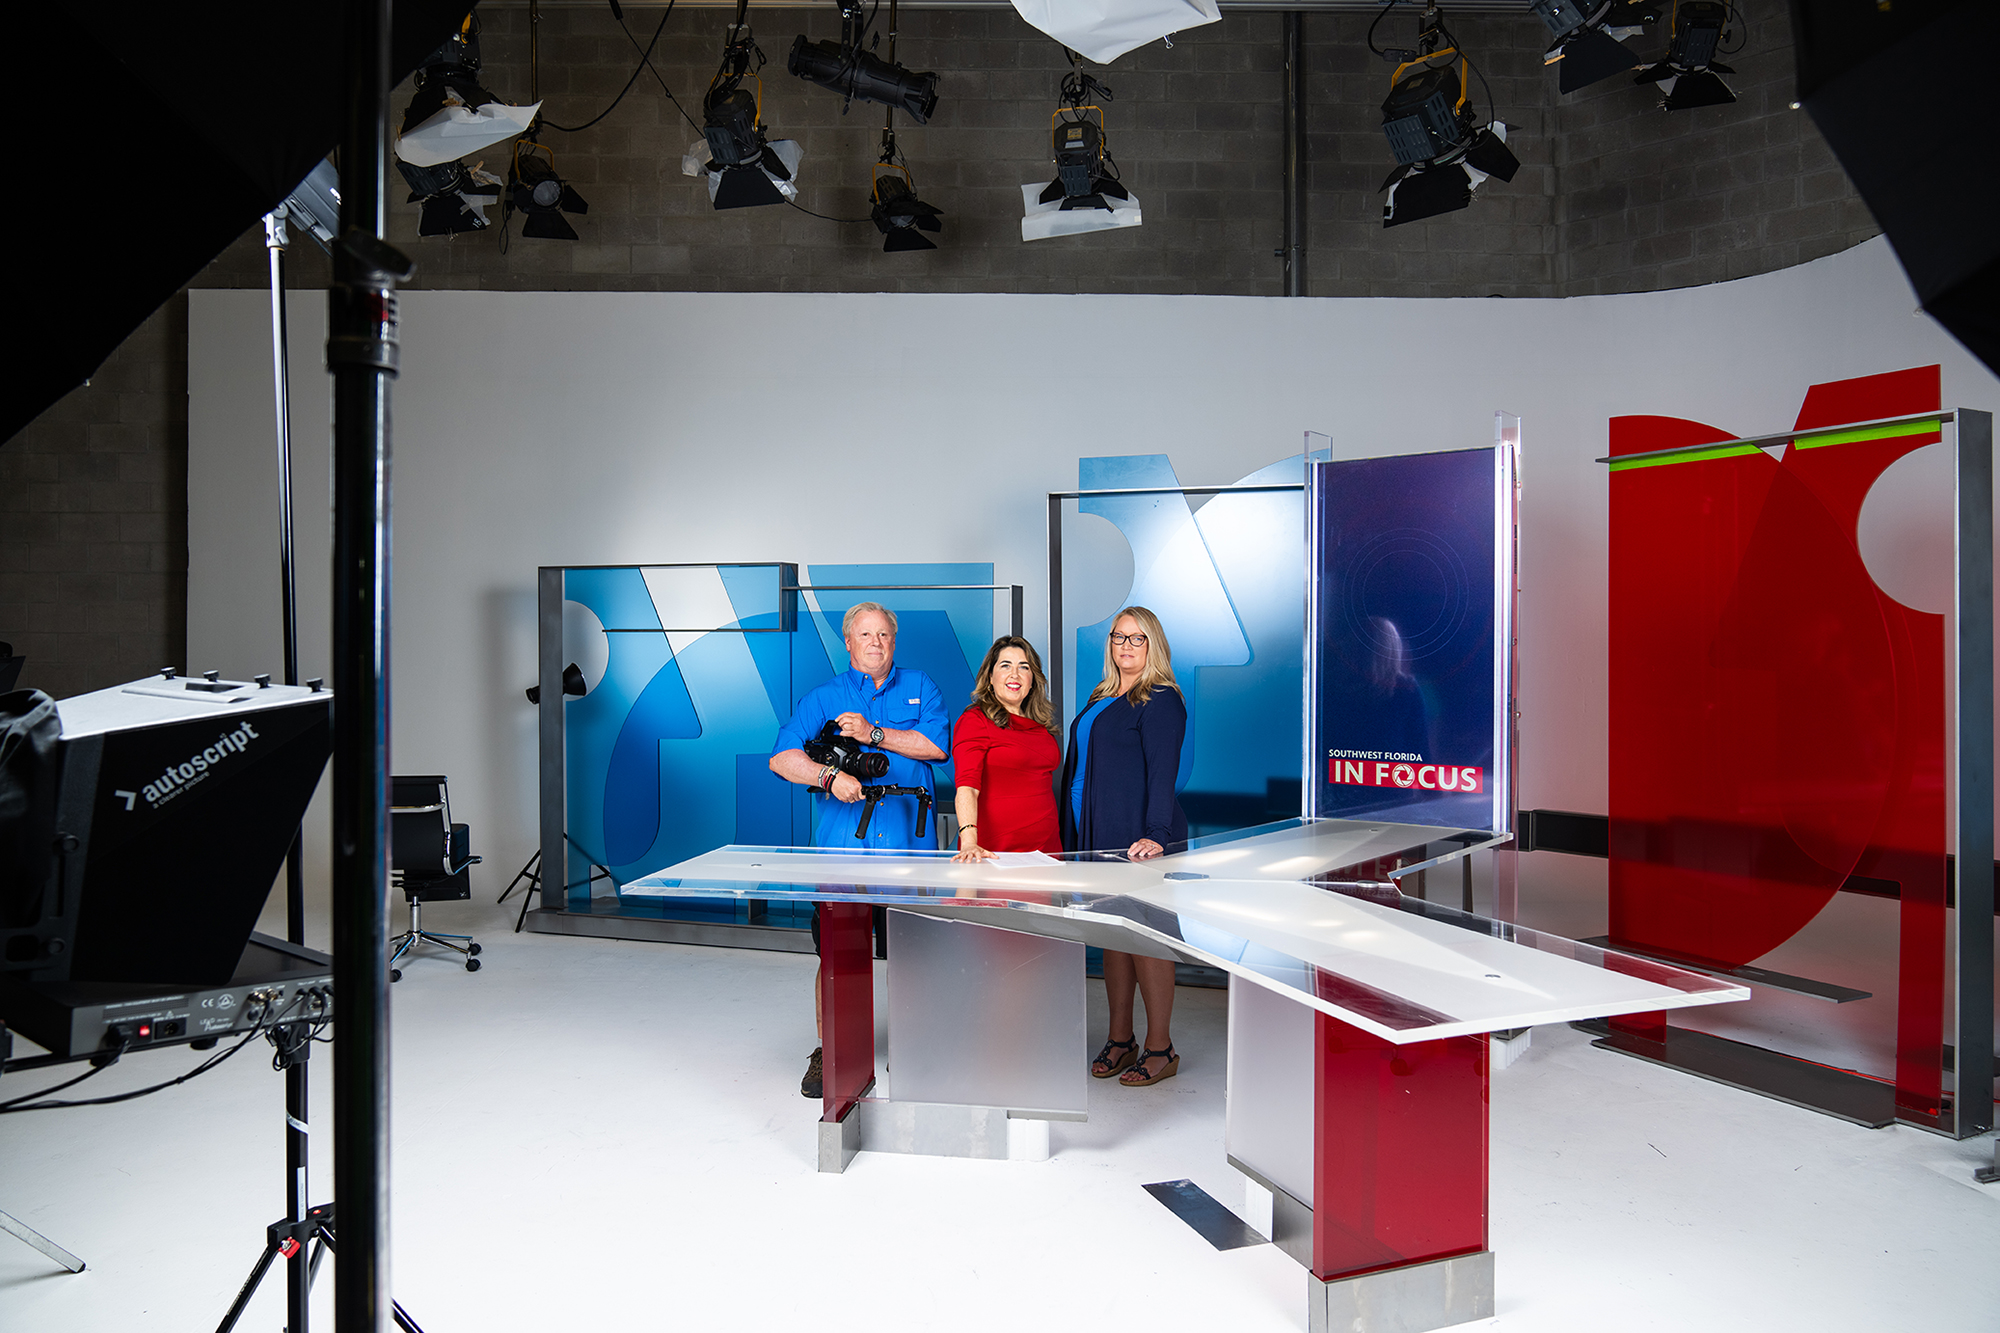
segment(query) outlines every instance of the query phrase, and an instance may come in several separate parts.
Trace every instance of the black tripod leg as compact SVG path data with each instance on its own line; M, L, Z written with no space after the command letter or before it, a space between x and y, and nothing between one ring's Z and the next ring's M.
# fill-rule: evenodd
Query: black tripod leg
M268 1244L233 1303L218 1326L217 1333L229 1333L234 1327L278 1253L278 1244L274 1241Z

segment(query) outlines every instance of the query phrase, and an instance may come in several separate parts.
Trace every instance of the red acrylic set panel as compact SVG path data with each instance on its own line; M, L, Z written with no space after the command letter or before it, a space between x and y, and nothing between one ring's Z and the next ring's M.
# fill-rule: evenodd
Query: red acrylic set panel
M1481 1251L1487 1247L1489 1047L1484 1033L1398 1046L1317 1011L1315 1017L1315 1114L1312 1272L1323 1282L1383 1269Z
M874 1078L874 1051L872 909L867 903L819 903L817 909L820 928L820 975L823 1075L823 1120L839 1121L867 1091Z
M1793 937L1854 877L1895 882L1899 896L1896 1089L1899 1116L1931 1123L1941 1112L1945 953L1945 709L1944 618L1897 603L1870 578L1857 543L1857 523L1868 489L1896 459L1940 438L1938 429L1902 427L1785 444L1779 457L1761 448L1703 451L1694 446L1731 440L1733 432L1674 417L1623 417L1611 421L1610 532L1610 936L1614 943L1724 968L1750 964ZM1937 366L1812 386L1793 428L1803 430L1937 412L1941 404ZM1663 450L1687 450L1660 460L1616 460Z

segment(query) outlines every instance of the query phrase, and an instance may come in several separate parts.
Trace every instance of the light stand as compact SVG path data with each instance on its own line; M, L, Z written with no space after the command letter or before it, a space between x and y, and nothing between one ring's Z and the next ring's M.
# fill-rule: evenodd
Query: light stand
M265 218L270 278L278 481L283 678L287 685L299 685L291 441L289 425L289 366L284 255L288 242L286 209L283 205ZM285 1062L287 1222L295 1228L306 1220L309 1207L309 1089L307 1059L311 1045L302 1044L296 1059ZM287 1256L287 1330L291 1333L307 1333L312 1272L303 1247ZM288 943L305 944L302 829L295 836L286 858L286 910ZM230 1324L264 1272L260 1265L225 1325Z

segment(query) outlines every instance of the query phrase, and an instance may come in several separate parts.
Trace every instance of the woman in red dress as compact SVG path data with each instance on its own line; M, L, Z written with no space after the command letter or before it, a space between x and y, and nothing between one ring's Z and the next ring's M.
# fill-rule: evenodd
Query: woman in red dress
M989 860L996 852L1039 851L1052 854L1062 851L1052 777L1061 760L1054 711L1038 654L1026 639L1004 635L993 644L982 663L970 705L953 728L952 755L957 786L955 809L960 824L957 862Z

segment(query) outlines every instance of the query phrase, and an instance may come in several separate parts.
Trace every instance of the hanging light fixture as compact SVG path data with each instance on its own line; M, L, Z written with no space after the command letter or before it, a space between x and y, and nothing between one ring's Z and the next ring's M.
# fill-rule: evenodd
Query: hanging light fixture
M1718 75L1736 73L1732 68L1713 59L1728 34L1727 26L1733 14L1733 6L1721 0L1676 0L1670 23L1670 46L1663 60L1641 71L1634 81L1639 84L1656 83L1662 86L1661 106L1670 111L1733 103L1738 98Z
M876 165L871 194L871 220L884 237L884 252L895 252L937 249L936 244L921 233L942 231L941 210L917 198L907 167L884 161Z
M786 203L797 195L795 178L804 150L793 140L769 141L761 116L761 69L766 61L747 24L747 0L738 0L735 18L727 33L721 62L704 100L704 143L695 145L683 158L684 174L705 177L712 206L719 209ZM755 83L756 93L742 86L746 77Z
M1543 20L1554 39L1544 55L1544 63L1559 65L1559 92L1568 93L1639 67L1642 62L1623 42L1659 20L1659 6L1652 0L1530 0L1529 7Z
M1051 116L1051 151L1058 173L1046 186L1023 185L1024 210L1022 237L1026 241L1143 224L1139 201L1122 185L1118 165L1109 150L1101 102L1113 100L1112 90L1078 67L1062 79L1062 104Z
M394 146L397 161L418 167L435 167L494 146L527 130L539 109L539 101L524 107L507 105L477 82L481 65L477 14L468 14L461 28L426 58L415 74L415 90Z
M1490 115L1482 122L1469 96L1470 63L1446 29L1434 5L1420 19L1417 48L1377 51L1391 59L1401 58L1391 77L1391 92L1382 107L1384 133L1398 165L1385 181L1384 228L1467 208L1476 189L1491 177L1511 181L1520 164L1505 142L1507 126Z
M936 109L938 75L932 72L913 72L894 62L894 6L892 2L890 52L886 61L863 48L868 25L862 21L860 0L838 0L843 23L839 41L810 42L803 34L797 37L787 60L788 73L846 97L905 111L918 125L926 124Z
M484 212L485 207L500 200L506 182L482 169L482 164L468 165L455 161L423 168L399 159L396 165L411 191L406 201L420 205L419 235L424 237L482 230L491 225Z
M567 182L556 173L552 151L540 143L525 138L517 142L504 197L506 214L518 211L524 215L522 235L529 238L577 240L579 236L562 214L587 214L588 205Z

